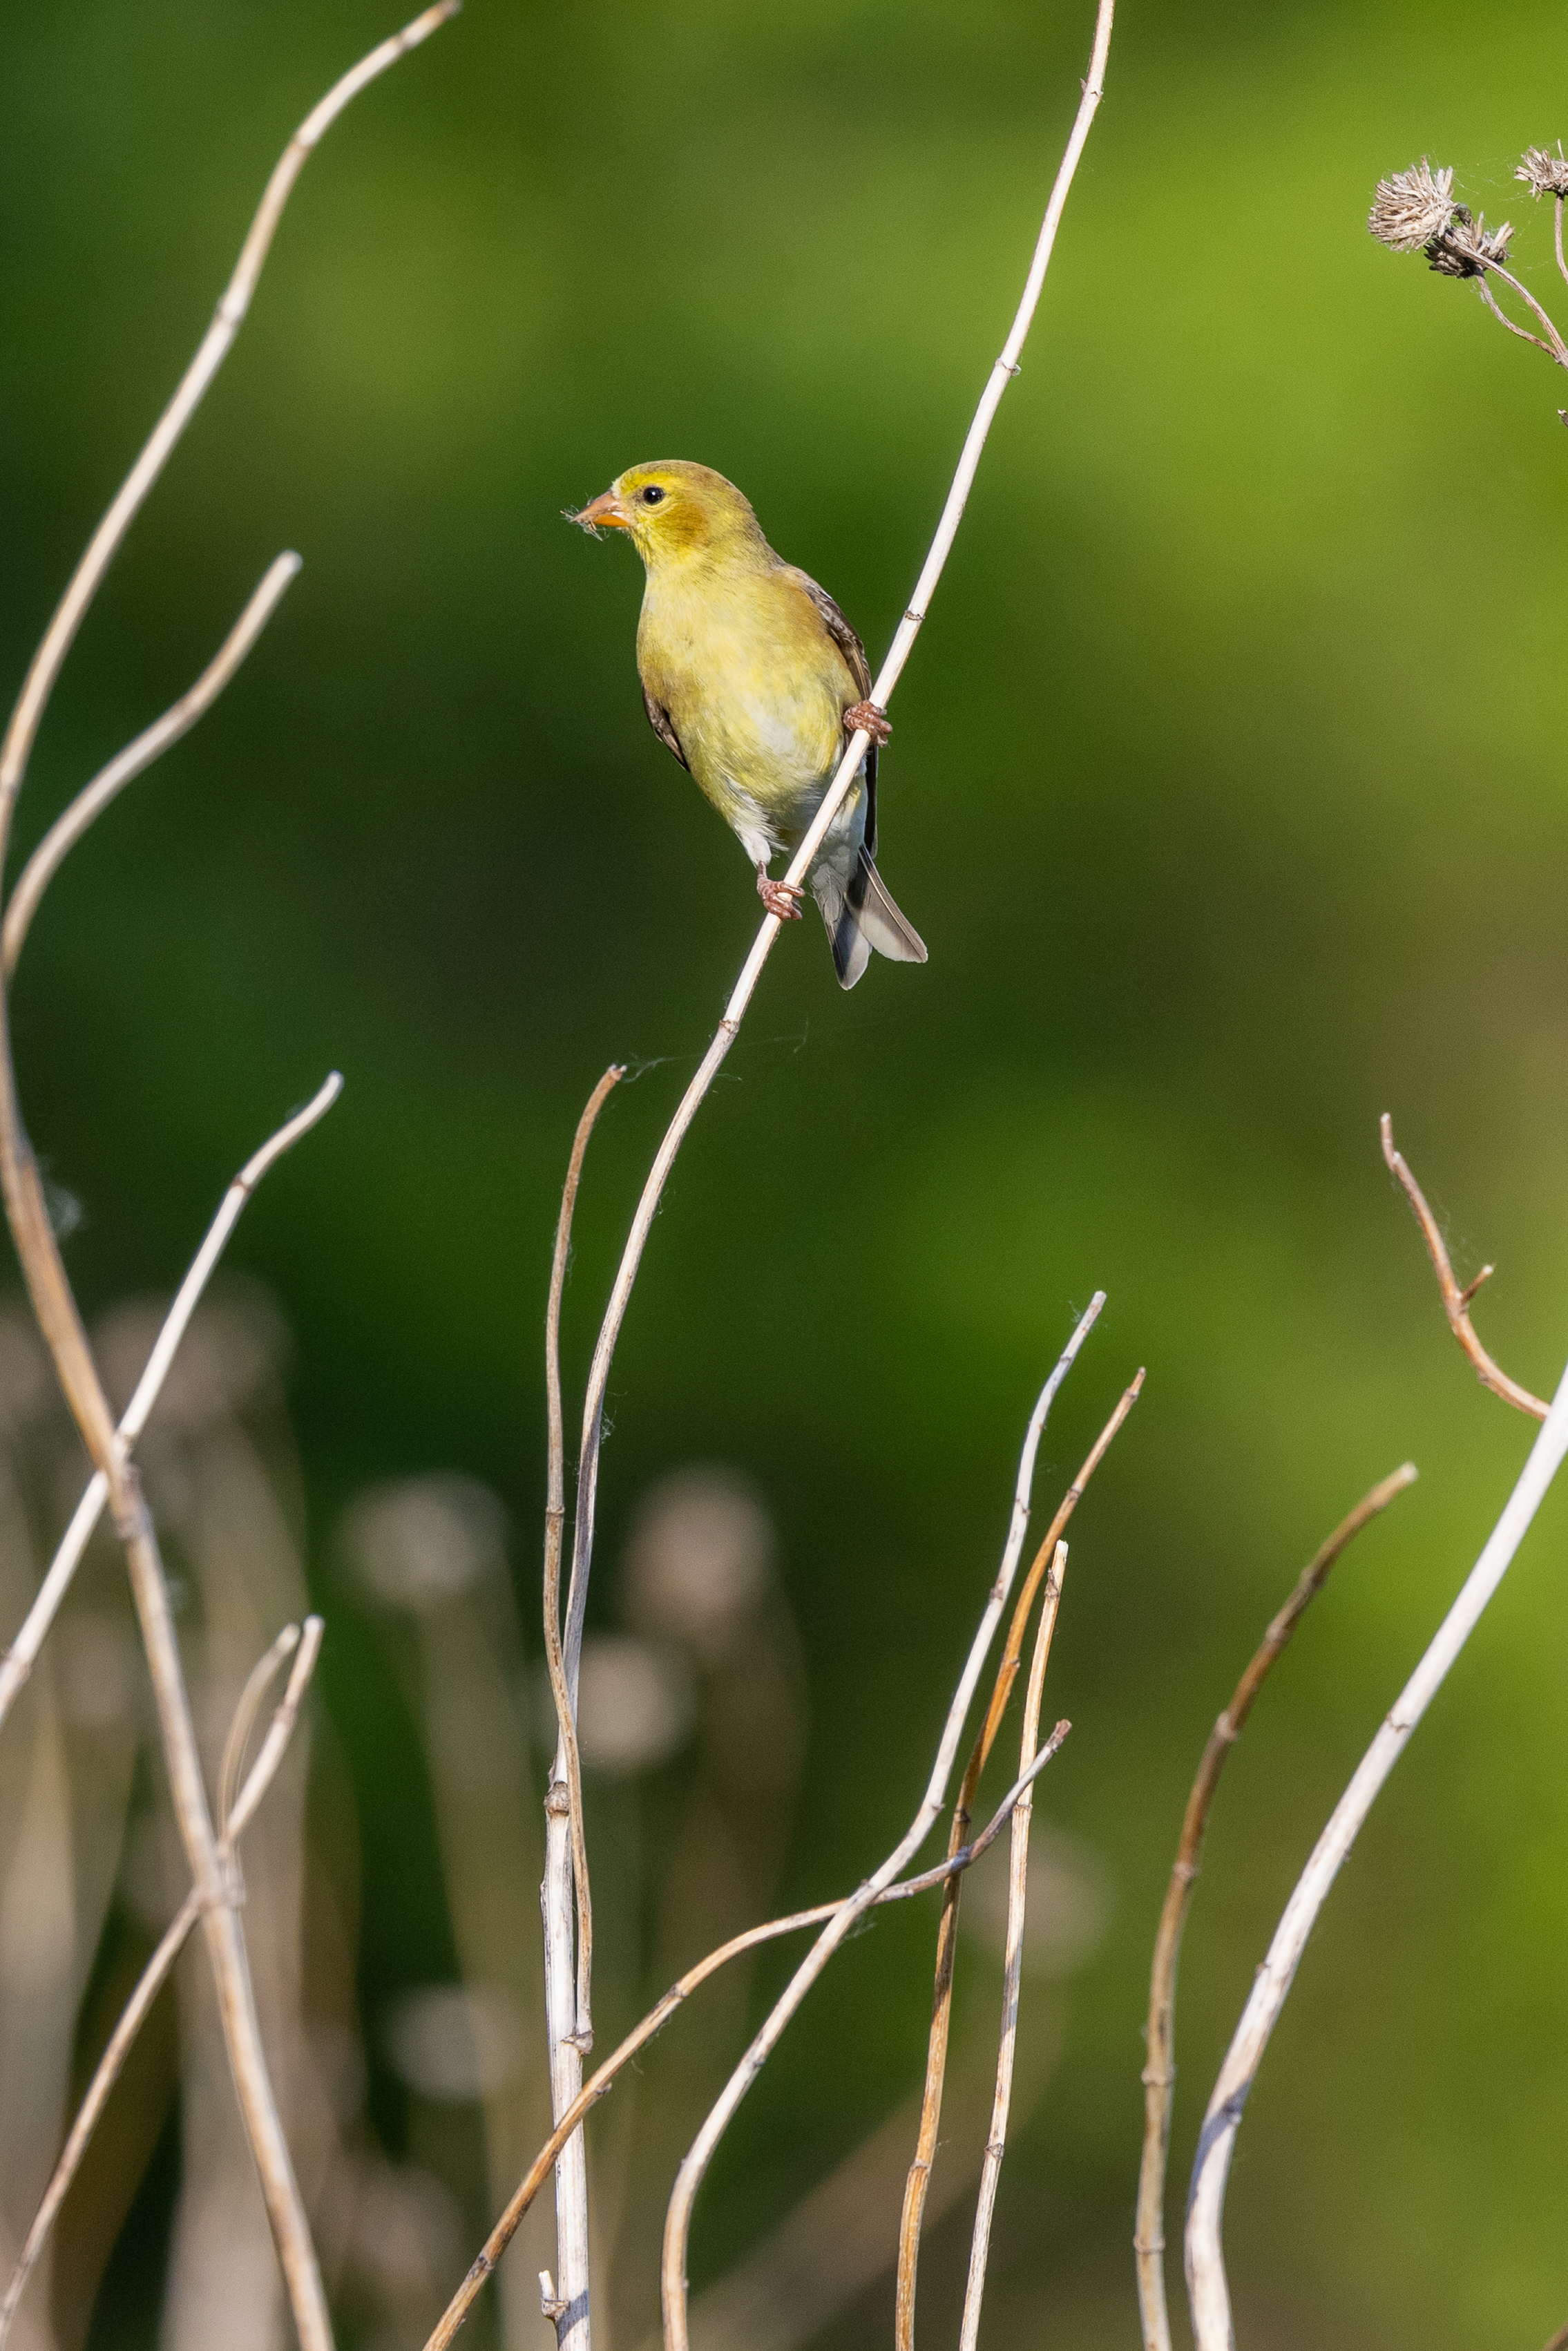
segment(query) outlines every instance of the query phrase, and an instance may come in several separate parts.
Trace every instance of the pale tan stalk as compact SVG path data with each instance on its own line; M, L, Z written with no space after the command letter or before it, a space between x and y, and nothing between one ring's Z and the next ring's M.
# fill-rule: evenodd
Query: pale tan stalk
M577 2014L573 2038L582 2054L591 2048L591 1998L592 1935L591 1889L584 1835L580 1766L575 1726L575 1698L565 1675L559 1614L559 1590L565 1511L563 1412L559 1357L559 1323L576 1197L588 1142L605 1100L625 1073L625 1065L612 1065L599 1081L580 1118L569 1161L556 1232L547 1310L546 1351L548 1423L548 1476L543 1586L543 1623L546 1656L558 1727L558 1750L552 1777L569 1790L571 1862L577 1905Z
M174 394L95 531L33 658L0 751L0 852L7 838L11 815L51 691L83 619L125 534L238 335L285 206L299 172L326 131L359 92L456 13L461 0L441 0L375 48L339 80L306 118L274 169L214 318Z
M934 1825L943 1807L970 1704L1012 1583L1026 1531L1036 1450L1050 1405L1103 1301L1103 1292L1096 1292L1038 1401L1026 1437L1015 1493L1013 1516L1000 1569L989 1594L943 1729L925 1795L904 1835L875 1872L829 1921L769 2012L712 2109L678 2170L666 2217L662 2263L662 2299L667 2351L687 2351L685 2255L696 2194L724 2133L793 2016L834 1953L883 1888L897 1878Z
M101 2055L29 2231L0 2306L0 2351L4 2351L21 2299L136 2037L201 1912L200 1897L193 1887L150 1959ZM261 1749L223 1829L217 1851L225 1865L232 1865L239 1838L256 1813L282 1761L319 1654L324 1627L321 1618L311 1616L301 1627L286 1626L252 1674L231 1729L229 1746L243 1749L259 1700L284 1659L298 1651L287 1688Z
M547 2178L561 2149L594 2105L606 2095L631 2060L655 2036L689 1995L732 1960L768 1942L832 1918L853 1896L764 1923L743 1932L705 1957L677 1980L594 2073L548 2137L423 2350L447 2351ZM875 1907L928 1892L972 1865L989 1848L1022 1796L1053 1758L1071 1729L1066 1720L1059 1723L1025 1773L1011 1788L980 1836L927 1871L883 1888L874 1898Z
M220 1854L206 1798L162 1562L152 1524L114 1424L48 1218L41 1181L16 1095L4 961L0 955L0 1192L29 1295L61 1386L89 1450L123 1545L154 1691L172 1802L192 1874L214 1973L225 2042L302 2351L330 2351L331 2333L320 2274L262 2051L232 1869ZM290 189L320 136L359 90L453 15L456 0L442 0L345 75L309 114L277 164L209 330L173 396L95 531L36 651L0 748L0 871L33 744L63 662L114 554L237 335Z
M1450 1328L1484 1385L1518 1409L1542 1421L1547 1417L1549 1405L1510 1378L1490 1355L1475 1331L1468 1310L1472 1300L1495 1270L1488 1263L1463 1290L1458 1283L1437 1223L1412 1171L1394 1144L1390 1116L1385 1113L1380 1123L1382 1146L1385 1163L1403 1188L1422 1231L1437 1278Z
M269 1168L324 1116L341 1092L343 1079L334 1071L308 1104L282 1125L240 1170L226 1191L214 1220L178 1290L135 1390L117 1427L120 1445L128 1455L143 1431L192 1317L245 1206ZM109 1491L107 1476L99 1470L89 1481L17 1635L0 1659L0 1724L4 1720L33 1666L104 1509Z
M1501 278L1529 308L1546 330L1548 341L1515 326L1493 302L1491 306L1505 325L1534 342L1559 364L1568 365L1568 347L1550 315L1519 278L1498 262L1486 264L1486 271ZM1483 293L1490 299L1484 272L1478 281Z
M1152 1966L1146 2036L1145 2116L1134 2244L1145 2351L1172 2351L1164 2272L1164 2202L1175 2080L1174 2010L1181 1940L1197 1876L1208 1814L1226 1760L1240 1734L1264 1680L1339 1557L1364 1527L1416 1479L1416 1469L1408 1462L1372 1489L1319 1549L1271 1623L1208 1739L1187 1801L1178 1846L1158 1925Z
M69 850L116 796L194 726L235 675L302 566L299 555L286 551L269 567L214 660L183 696L112 759L74 799L34 851L9 897L0 932L0 953L6 979L13 977L21 949L41 898Z
M1009 1900L1004 1953L1004 1991L993 2106L977 2197L960 2333L960 2351L976 2351L996 2199L1006 2142L1014 2069L1027 1908L1029 1846L1032 1814L1032 1786L1019 1799L1011 1816ZM1047 1582L1025 1700L1020 1743L1020 1772L1028 1772L1036 1752L1043 1687L1068 1557L1068 1544L1058 1541Z
M558 1744L545 1803L546 1827L543 1885L545 2011L552 2112L557 2118L571 2105L582 2087L582 2058L591 2048L592 1914L576 1722L576 1659L569 1677L562 1647L559 1586L565 1510L564 1432L559 1360L559 1322L575 1203L586 1148L600 1111L625 1069L613 1064L597 1084L580 1119L569 1161L555 1238L547 1312L548 1476L543 1586L543 1625L547 1664L557 1720ZM591 2351L590 2239L586 2144L580 2130L562 2150L556 2169L556 2273L541 2295L544 2313L556 2328L558 2351Z
M1220 2231L1228 2172L1243 2109L1317 1916L1370 1808L1510 1565L1568 1449L1568 1376L1565 1373L1508 1503L1442 1625L1383 1723L1320 1838L1283 1913L1226 2056L1206 2113L1189 2192L1185 2249L1188 2295L1197 2351L1233 2351L1234 2340Z
M956 1875L947 1884L937 1931L936 1977L925 2074L915 2151L907 2174L900 2222L895 2292L895 2351L912 2351L920 2241L941 2120L950 2028L961 1878ZM972 1749L954 1808L949 1838L950 1851L961 1845L968 1828L978 1782L1001 1723L1017 1673L1029 1615L1041 1579L1086 1485L1140 1395L1145 1373L1140 1367L1064 1496L1018 1594L985 1721Z

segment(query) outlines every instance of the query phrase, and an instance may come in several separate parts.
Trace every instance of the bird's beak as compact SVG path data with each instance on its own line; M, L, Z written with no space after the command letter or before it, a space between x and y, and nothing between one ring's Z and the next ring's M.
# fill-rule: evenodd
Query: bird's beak
M567 517L591 534L600 527L631 529L632 517L612 490L601 494L582 509Z

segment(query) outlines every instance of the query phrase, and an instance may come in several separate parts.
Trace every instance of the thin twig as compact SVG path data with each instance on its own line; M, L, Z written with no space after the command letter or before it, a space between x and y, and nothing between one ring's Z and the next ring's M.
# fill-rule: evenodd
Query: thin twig
M941 1813L970 1704L1013 1580L1026 1530L1035 1453L1048 1407L1103 1301L1097 1292L1037 1403L1023 1448L1011 1524L1001 1567L988 1600L944 1726L925 1796L904 1837L871 1877L827 1924L768 2015L707 2116L678 2169L666 2216L662 2262L662 2291L666 2351L688 2351L686 2318L686 2250L696 2194L724 2133L801 2002L877 1893L902 1873Z
M559 1585L565 1511L563 1416L559 1353L559 1323L575 1204L586 1148L598 1116L611 1092L625 1074L625 1065L612 1065L596 1085L578 1122L563 1187L554 1246L547 1310L546 1358L548 1419L548 1478L543 1584L543 1625L547 1663L558 1728L558 1750L553 1777L565 1782L570 1795L571 1862L577 1902L578 1976L576 2024L572 2038L582 2054L591 2048L591 2000L592 1933L591 1890L584 1834L580 1767L575 1724L575 1700L565 1676L559 1615Z
M1563 219L1564 199L1559 193L1554 198L1554 243L1557 264L1561 274L1568 281L1568 261L1564 258L1563 237ZM1547 2351L1552 2351L1552 2346L1547 2346ZM1554 2343L1563 2338L1553 2337ZM1568 2328L1563 2334L1568 2336Z
M562 1651L559 1592L565 1510L564 1434L559 1360L559 1322L576 1196L586 1148L599 1112L625 1071L613 1064L597 1084L578 1123L565 1178L553 1251L545 1332L549 1457L543 1581L543 1624L547 1663L558 1728L557 1751L545 1802L546 1825L543 1886L545 2009L552 2115L558 2116L570 2107L582 2086L582 2057L591 2047L592 1913L576 1721L576 1676L569 1683ZM573 2351L588 2351L589 2225L586 2146L580 2132L562 2151L556 2173L557 2289L547 2296L561 2351L574 2335ZM573 1897L574 1890L577 1963L573 1980Z
M254 645L303 563L298 553L287 552L276 558L207 669L178 701L112 759L74 799L34 851L9 897L0 937L0 950L6 979L13 978L21 949L41 898L68 851L115 797L195 725L230 682Z
M1557 2330L1543 2347L1543 2351L1568 2351L1568 2324ZM1562 203L1561 198L1558 202L1559 236L1559 250L1561 254L1561 226ZM1568 277L1568 269L1563 273Z
M0 2351L5 2343L22 2297L136 2037L201 1912L200 1896L193 1887L151 1958L101 2055L24 2244L0 2307ZM218 1844L221 1857L232 1865L239 1835L253 1818L282 1760L319 1654L324 1627L321 1618L311 1615L301 1627L287 1626L251 1676L231 1729L231 1743L258 1680L264 1687L285 1656L298 1651L284 1698Z
M1406 1463L1369 1491L1322 1545L1269 1627L1207 1740L1189 1796L1156 1935L1151 1973L1145 2071L1145 2117L1134 2242L1145 2351L1172 2351L1164 2274L1164 2201L1175 2079L1174 2011L1180 1946L1211 1805L1226 1760L1240 1734L1264 1680L1291 1636L1297 1623L1343 1552L1362 1529L1417 1478L1414 1465Z
M938 1924L932 2018L916 2148L907 2176L901 2214L895 2291L895 2351L913 2351L919 2247L942 2114L950 2027L961 1878L955 1875L947 1887ZM969 1825L979 1780L998 1730L1017 1673L1028 1619L1040 1581L1085 1487L1140 1394L1145 1374L1141 1368L1121 1399L1060 1505L1019 1593L984 1723L970 1752L948 1832L950 1851L961 1846Z
M333 1071L309 1102L286 1123L247 1162L228 1187L213 1223L177 1293L116 1432L120 1447L129 1454L142 1433L196 1306L247 1201L271 1166L323 1117L342 1092L342 1076ZM109 1497L107 1478L100 1469L89 1480L20 1631L0 1660L0 1724L29 1674Z
M379 45L337 82L300 125L275 167L214 317L183 380L95 531L33 658L0 751L0 852L8 835L10 817L51 691L83 619L119 547L238 334L285 206L300 172L328 128L366 86L456 14L461 0L438 0L398 34Z
M1435 1271L1450 1327L1484 1385L1522 1412L1544 1421L1549 1405L1509 1377L1493 1360L1476 1333L1468 1311L1470 1301L1494 1270L1489 1263L1463 1290L1457 1282L1437 1223L1408 1165L1394 1145L1391 1119L1385 1113L1379 1124L1385 1163L1402 1186L1421 1228Z
M1495 274L1524 301L1544 328L1549 340L1542 346L1561 364L1568 365L1568 347L1552 318L1522 282L1504 266L1495 261L1487 264L1480 282L1484 285L1486 273Z
M1568 1449L1568 1374L1566 1371L1511 1495L1475 1565L1427 1651L1389 1712L1336 1807L1289 1900L1228 2052L1207 2111L1192 2176L1186 2241L1186 2276L1197 2351L1234 2351L1221 2239L1225 2188L1240 2116L1316 1917L1370 1808L1424 1713L1499 1585Z
M235 1708L225 1740L219 1771L215 1810L220 1843L225 1835L239 1786L246 1751L260 1708L281 1666L292 1656L300 1642L298 1626L286 1625L252 1669Z
M574 1682L587 1603L604 1405L612 1361L644 1248L671 1167L692 1122L732 1044L782 924L771 914L764 919L713 1040L661 1143L637 1207L593 1356L585 1400L565 1645L569 1684ZM1098 0L1092 60L1071 132L1049 199L1023 291L1004 349L992 369L971 423L936 532L914 592L868 698L886 709L929 609L961 522L988 432L1007 386L1019 371L1020 354L1037 308L1068 193L1102 97L1115 0ZM801 885L863 758L870 738L862 729L854 734L783 881L787 886Z
M28 1293L61 1386L96 1469L105 1477L109 1507L123 1546L152 1683L172 1798L202 1914L228 2054L302 2351L330 2351L331 2331L319 2269L268 2074L257 2024L246 1943L209 1809L159 1546L135 1472L125 1457L49 1221L40 1177L17 1098L4 967L0 955L0 1191ZM60 668L114 554L237 334L290 189L319 137L358 92L453 14L456 0L442 0L346 74L308 116L276 166L216 313L186 373L95 531L34 654L0 748L0 871L31 750Z
M976 2351L993 2219L1006 2139L1013 2078L1027 1907L1029 1847L1032 1813L1032 1789L1021 1796L1012 1813L1009 1901L1004 1953L1004 1991L993 2106L977 2197L960 2334L960 2351ZM1026 1696L1020 1742L1020 1771L1027 1771L1035 1755L1044 1682L1068 1556L1068 1544L1058 1541L1049 1574Z
M1509 318L1492 294L1483 273L1474 279L1479 294L1496 319L1516 337L1528 342L1559 362L1563 364L1563 355L1544 339Z
M423 2350L447 2351L549 2173L560 2150L635 2055L653 2039L688 1996L728 1963L768 1942L830 1920L857 1896L851 1896L748 1928L713 1951L685 1973L596 2070L540 2149ZM1057 1753L1071 1729L1066 1720L1058 1723L1027 1771L1011 1788L981 1834L927 1871L882 1888L871 1907L883 1907L929 1891L972 1866L992 1844L1021 1798Z

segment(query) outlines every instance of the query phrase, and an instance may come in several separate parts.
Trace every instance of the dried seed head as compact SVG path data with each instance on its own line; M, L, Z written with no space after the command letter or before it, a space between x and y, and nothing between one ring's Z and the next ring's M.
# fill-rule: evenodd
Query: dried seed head
M1395 252L1415 252L1427 248L1448 229L1458 209L1452 197L1453 168L1441 166L1435 173L1425 157L1419 163L1378 182L1368 217L1368 228L1373 236Z
M1561 140L1555 156L1544 148L1528 148L1513 174L1516 179L1525 183L1535 199L1550 194L1559 198L1568 196L1568 159L1564 159Z
M1489 266L1505 264L1513 230L1508 222L1488 233L1482 214L1472 217L1465 207L1458 206L1450 225L1426 248L1433 271L1458 277L1482 277Z

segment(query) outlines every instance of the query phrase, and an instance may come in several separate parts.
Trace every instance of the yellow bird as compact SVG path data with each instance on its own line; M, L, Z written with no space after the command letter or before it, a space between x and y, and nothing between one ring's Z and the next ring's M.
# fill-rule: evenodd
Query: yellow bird
M862 643L831 597L800 569L783 561L768 544L747 498L725 477L699 463L671 461L632 466L571 519L595 535L601 525L628 533L647 574L636 643L646 715L657 734L735 832L757 868L758 895L776 917L800 918L799 888L768 876L771 857L798 848L842 758L847 735L863 728L873 739L831 824L807 878L826 925L840 984L853 987L874 948L890 959L924 964L927 950L887 893L874 866L877 753L891 733L885 714L870 702L871 675Z

